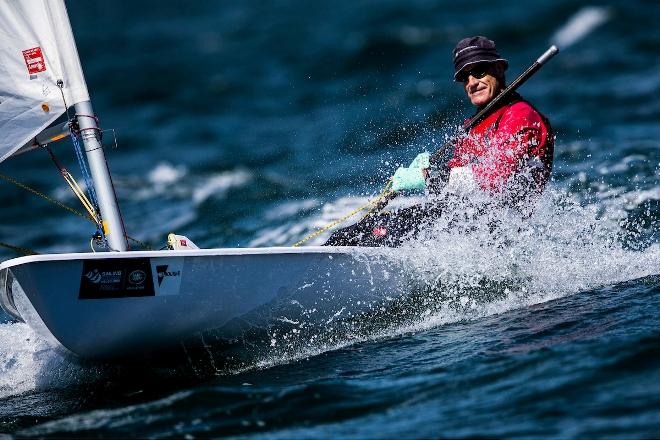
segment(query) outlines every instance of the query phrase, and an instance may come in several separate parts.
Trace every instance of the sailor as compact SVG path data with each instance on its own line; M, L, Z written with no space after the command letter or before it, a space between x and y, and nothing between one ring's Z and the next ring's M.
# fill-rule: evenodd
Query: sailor
M448 195L467 197L477 194L486 195L500 206L512 207L526 216L531 214L535 201L544 189L549 179L553 161L554 139L549 120L518 94L514 93L504 99L470 130L455 141L453 154L448 162L435 169L429 163L430 153L420 153L408 167L399 167L392 178L392 191L401 191L425 189L430 193L443 193L442 202L419 207L408 208L389 216L374 216L357 224L336 232L326 244L333 245L397 245L402 234L414 231L421 217L440 215L447 206ZM476 108L475 115L506 88L505 72L509 62L500 56L493 41L481 36L462 39L453 50L454 80L462 85L468 99Z

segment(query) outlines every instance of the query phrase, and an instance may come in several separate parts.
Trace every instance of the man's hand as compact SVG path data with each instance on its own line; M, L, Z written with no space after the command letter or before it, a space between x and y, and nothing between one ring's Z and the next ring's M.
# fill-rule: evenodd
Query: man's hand
M424 169L416 167L399 167L396 171L392 178L392 190L395 191L407 190L424 189L426 188L426 182L425 180L426 174Z

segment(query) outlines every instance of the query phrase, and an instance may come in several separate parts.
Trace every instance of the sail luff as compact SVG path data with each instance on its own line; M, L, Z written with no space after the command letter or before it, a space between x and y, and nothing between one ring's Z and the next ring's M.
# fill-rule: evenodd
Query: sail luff
M57 60L60 64L61 79L64 81L63 90L69 107L73 106L78 103L90 100L88 91L68 14L64 0L43 0L48 13L46 16L52 29L58 30L54 34L57 47L64 48L68 48L61 52L60 56Z

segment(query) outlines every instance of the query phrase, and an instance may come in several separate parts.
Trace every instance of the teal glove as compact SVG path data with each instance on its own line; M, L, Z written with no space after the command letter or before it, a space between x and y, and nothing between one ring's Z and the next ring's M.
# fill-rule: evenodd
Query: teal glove
M421 168L411 168L399 167L396 171L392 178L392 189L393 191L425 189L426 183L423 171Z
M425 152L418 154L408 167L411 168L415 168L428 169L430 166L430 153L426 152Z

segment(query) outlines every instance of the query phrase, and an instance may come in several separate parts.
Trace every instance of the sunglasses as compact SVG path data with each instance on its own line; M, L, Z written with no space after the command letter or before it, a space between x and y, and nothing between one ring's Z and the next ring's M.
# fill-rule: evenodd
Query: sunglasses
M466 71L462 71L456 78L456 82L466 82L471 75L476 79L482 79L487 75L493 73L493 66L490 64L483 64L481 65L477 65L470 70Z

